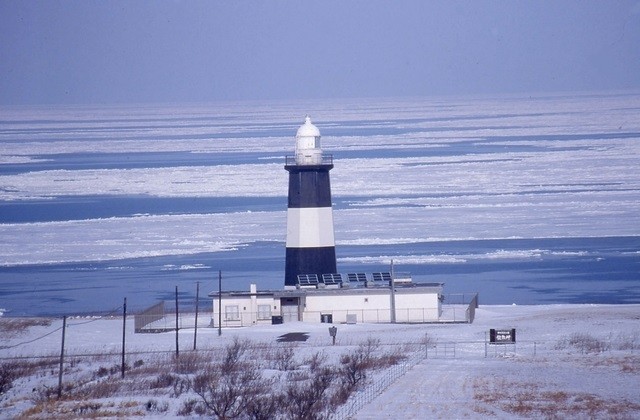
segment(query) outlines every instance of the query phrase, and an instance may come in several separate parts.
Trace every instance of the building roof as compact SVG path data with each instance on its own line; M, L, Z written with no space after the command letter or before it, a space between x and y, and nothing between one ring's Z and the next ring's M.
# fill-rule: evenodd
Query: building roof
M290 297L340 295L370 295L385 294L389 293L390 285L377 285L374 287L354 287L332 288L305 288L289 289L269 290L252 293L249 291L222 291L222 297L250 297L248 296L282 298ZM441 293L444 283L409 283L405 284L395 284L395 292L401 294L415 292L426 292ZM218 296L218 291L208 293L208 296L214 298Z

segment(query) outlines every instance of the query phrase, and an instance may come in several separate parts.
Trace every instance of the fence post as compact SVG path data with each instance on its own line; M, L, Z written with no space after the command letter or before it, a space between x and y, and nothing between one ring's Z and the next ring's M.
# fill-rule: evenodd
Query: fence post
M484 357L487 358L488 354L487 334L487 333L485 330L484 337Z

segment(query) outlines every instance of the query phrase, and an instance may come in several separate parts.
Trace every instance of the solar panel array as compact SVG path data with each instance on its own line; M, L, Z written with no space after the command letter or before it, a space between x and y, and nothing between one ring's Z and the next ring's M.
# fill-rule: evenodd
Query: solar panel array
M332 273L322 274L320 279L317 274L304 274L298 275L298 285L302 287L336 286L348 286L350 285L357 286L361 284L367 286L373 286L378 285L391 284L391 272L373 272L369 276L365 273L348 273L345 275L338 273ZM410 275L407 276L410 282Z

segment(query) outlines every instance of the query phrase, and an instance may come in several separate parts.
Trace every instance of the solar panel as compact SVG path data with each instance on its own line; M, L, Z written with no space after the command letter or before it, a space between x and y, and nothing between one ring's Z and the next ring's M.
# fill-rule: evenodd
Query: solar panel
M372 273L372 278L374 282L391 282L391 274L388 272L381 272L379 273Z
M317 274L301 274L297 276L299 285L304 286L315 286L319 283Z
M348 273L347 276L349 282L366 282L366 274L364 273Z
M329 274L324 274L322 275L323 281L326 285L331 285L338 284L342 283L342 278L341 274L337 273L331 273Z

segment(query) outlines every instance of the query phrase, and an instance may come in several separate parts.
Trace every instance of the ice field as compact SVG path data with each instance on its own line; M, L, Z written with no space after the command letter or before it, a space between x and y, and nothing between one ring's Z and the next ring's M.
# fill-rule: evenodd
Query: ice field
M253 281L260 288L279 288L283 285L287 179L283 156L293 153L296 130L308 113L321 131L323 150L334 156L335 167L331 173L338 271L381 271L393 261L398 270L411 272L415 281L443 282L447 293L480 292L481 303L640 303L640 93L627 92L559 96L346 100L326 102L293 102L40 108L32 107L0 107L0 307L16 315L103 311L119 305L126 295L137 309L169 296L178 284L186 301L193 298L197 280L209 291L217 290L218 269L225 272L225 289L246 289Z

